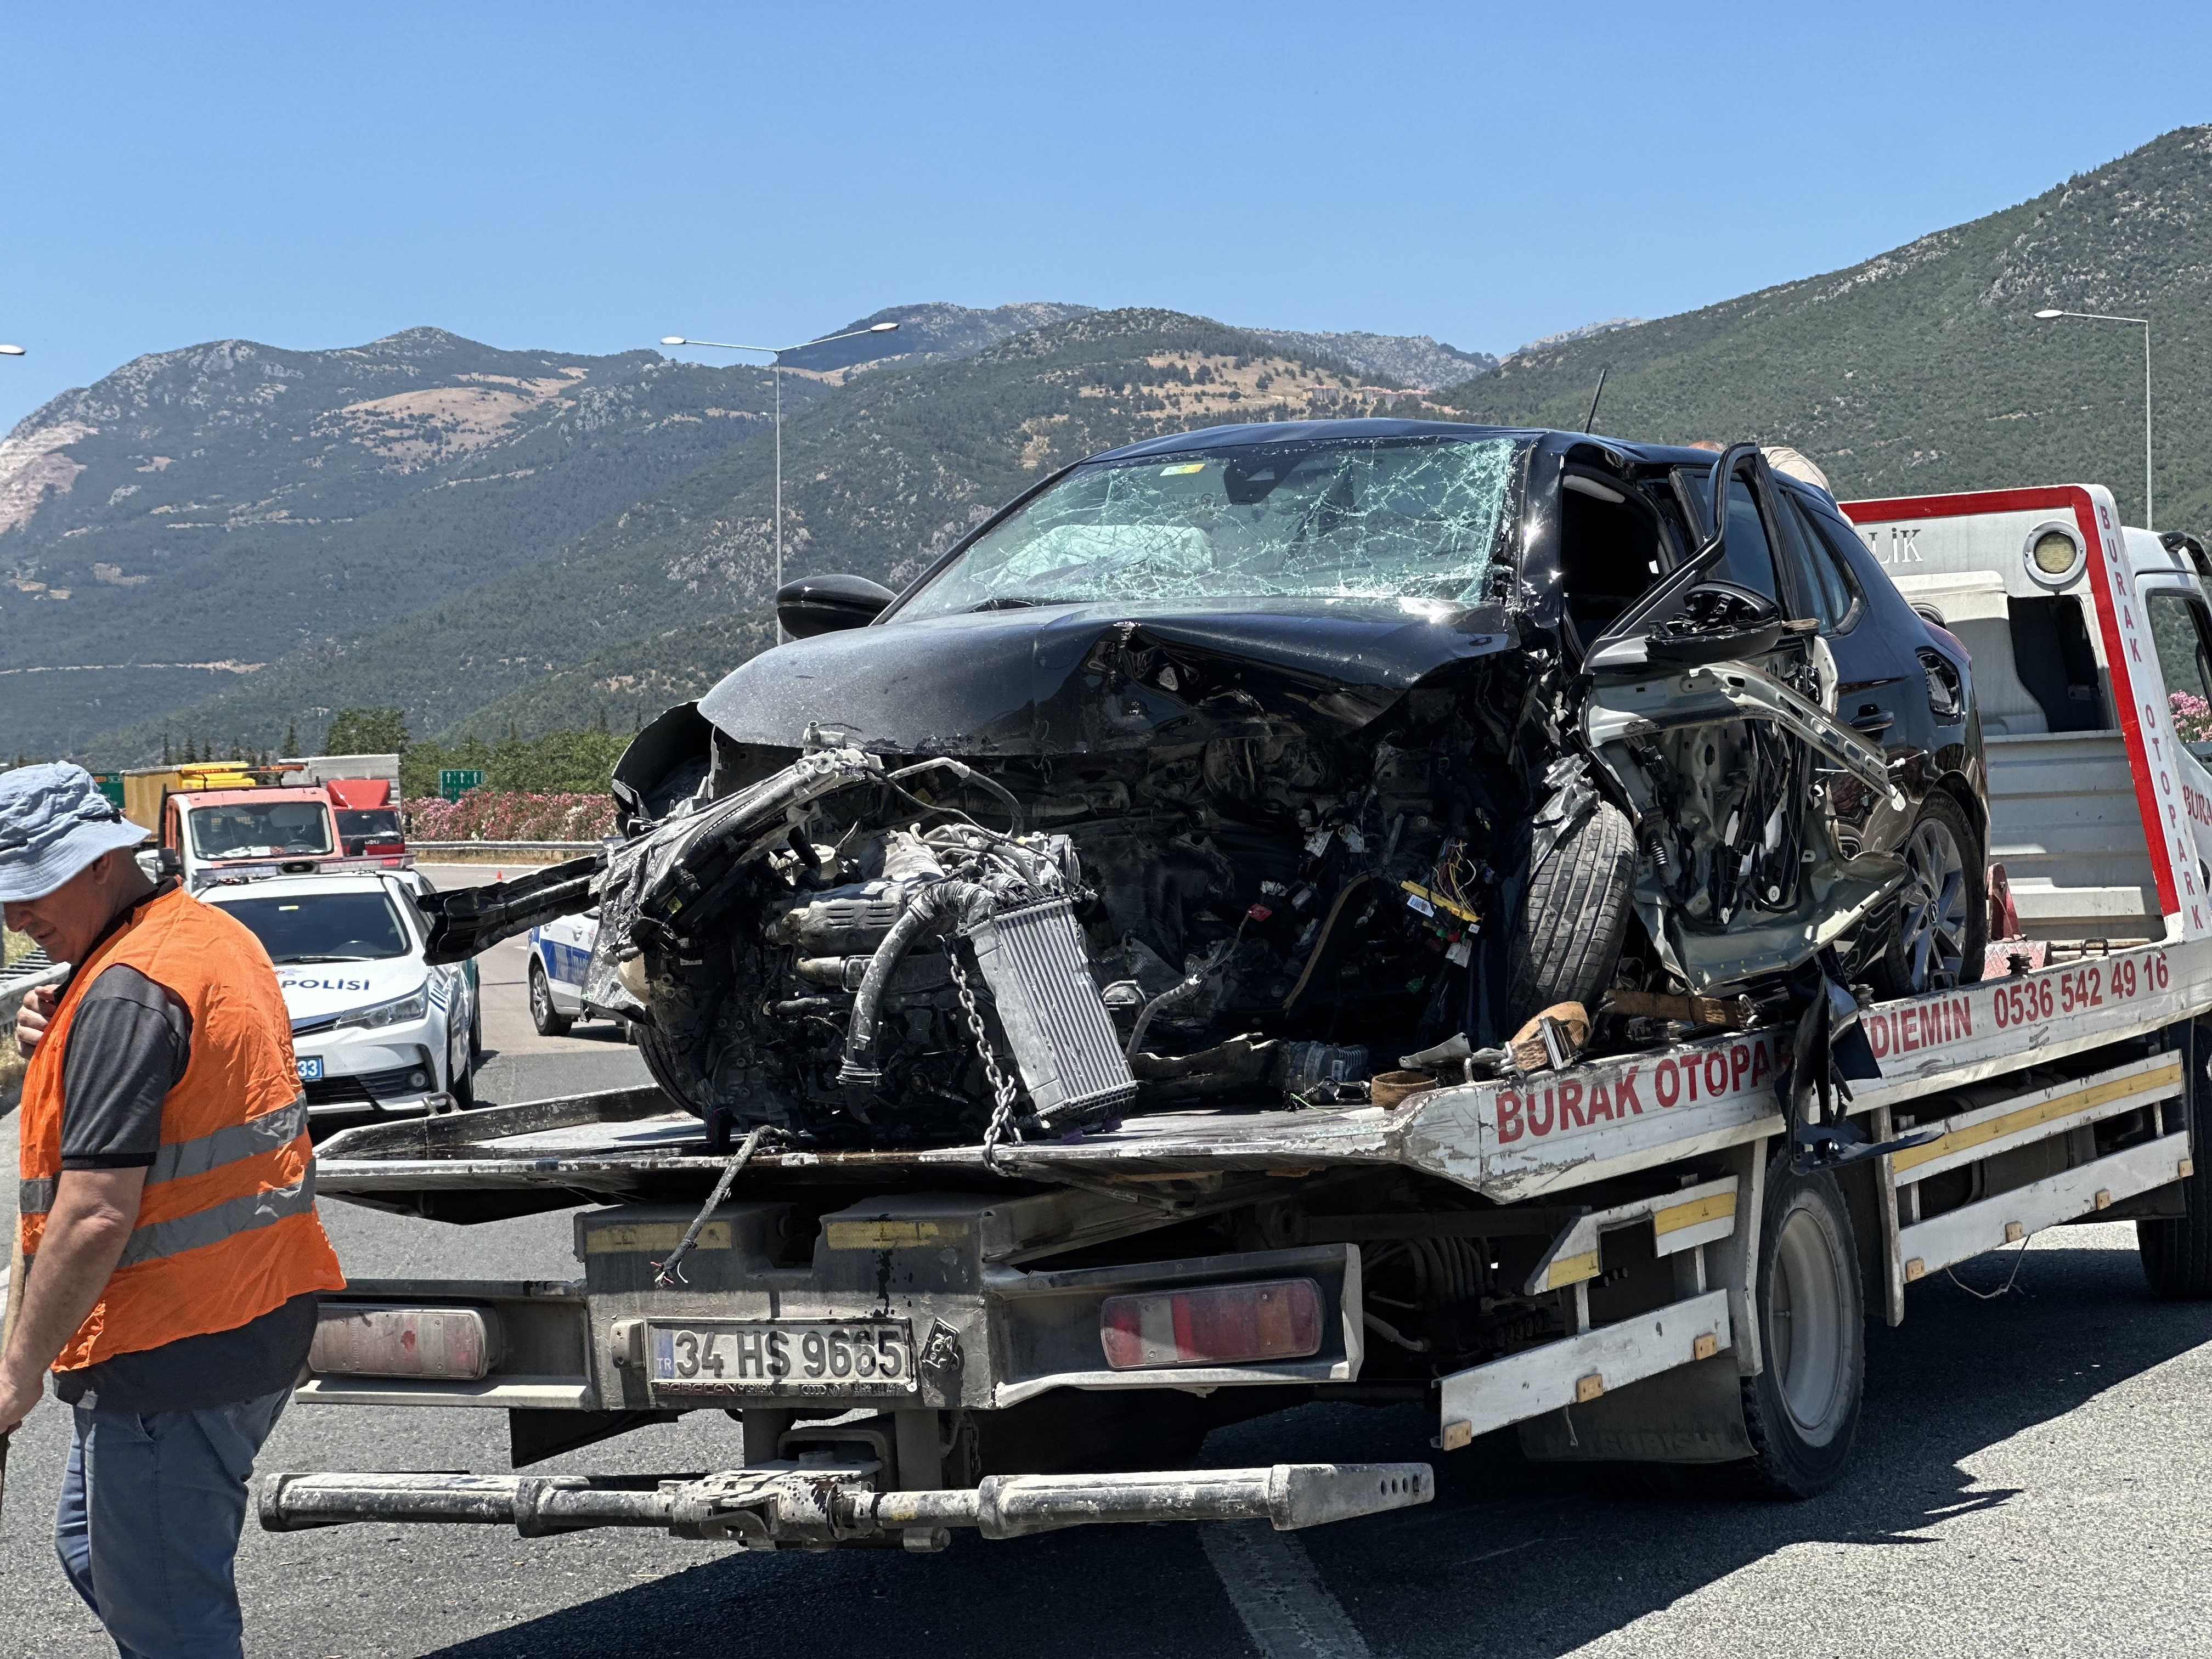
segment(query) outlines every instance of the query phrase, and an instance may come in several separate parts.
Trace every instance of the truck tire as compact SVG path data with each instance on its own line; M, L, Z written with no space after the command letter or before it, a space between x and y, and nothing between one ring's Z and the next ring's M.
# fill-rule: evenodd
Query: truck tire
M1528 883L1508 949L1509 1021L1514 1027L1557 1002L1577 1002L1593 1011L1613 977L1631 914L1637 854L1633 830L1626 815L1602 800L1557 846Z
M1864 1306L1856 1249L1848 1210L1833 1173L1798 1176L1784 1154L1769 1169L1753 1299L1765 1364L1759 1375L1741 1382L1744 1419L1755 1455L1729 1469L1735 1485L1751 1496L1798 1499L1813 1498L1839 1479L1849 1462L1861 1407L1865 1368Z
M2139 1256L2153 1296L2162 1300L2212 1300L2212 1157L2208 1157L2204 1131L2212 1091L2204 1072L2203 1041L2192 1030L2185 1054L2189 1088L2185 1097L2193 1171L2179 1182L2187 1213L2183 1218L2137 1219Z
M1954 797L1937 787L1923 800L1899 853L1911 872L1898 903L1887 945L1873 963L1872 977L1883 999L1920 995L1937 988L1942 974L1953 974L1960 985L1981 979L1987 939L1988 878L1981 837Z
M533 956L528 973L528 998L533 1028L540 1036L553 1036L567 1035L573 1023L571 1018L558 1012L552 1001L549 981L542 963Z

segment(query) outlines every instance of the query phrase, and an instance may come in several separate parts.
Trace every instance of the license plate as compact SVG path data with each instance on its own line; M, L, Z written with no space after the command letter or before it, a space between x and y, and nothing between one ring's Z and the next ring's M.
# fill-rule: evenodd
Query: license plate
M302 1056L296 1058L297 1078L301 1082L323 1080L324 1073L324 1060L318 1056Z
M910 1325L902 1321L777 1322L702 1322L649 1325L652 1384L655 1393L667 1395L769 1394L804 1396L901 1395L916 1392Z

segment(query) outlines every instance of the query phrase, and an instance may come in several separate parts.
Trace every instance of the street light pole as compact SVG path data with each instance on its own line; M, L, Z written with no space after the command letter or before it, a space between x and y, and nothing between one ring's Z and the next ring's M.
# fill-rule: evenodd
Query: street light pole
M2142 327L2144 331L2145 405L2145 423L2144 428L2146 501L2144 529L2154 531L2152 458L2152 388L2151 325L2149 320L2099 313L2083 313L2049 307L2033 313L2038 320L2067 319L2110 321Z
M783 354L809 346L870 334L896 331L899 323L889 321L789 345L775 348L693 339L674 336L662 337L660 343L668 346L688 346L750 352L770 356L774 388L775 500L774 518L775 586L779 592L783 584L781 424L781 358ZM779 616L776 623L777 644L784 643L787 637Z

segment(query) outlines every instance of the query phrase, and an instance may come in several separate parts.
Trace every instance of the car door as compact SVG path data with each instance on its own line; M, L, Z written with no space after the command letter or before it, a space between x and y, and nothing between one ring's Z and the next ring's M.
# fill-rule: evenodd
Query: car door
M1869 623L1869 607L1834 542L1845 533L1785 488L1780 490L1782 550L1818 624L1818 639L1832 665L1824 700L1830 713L1882 751L1892 779L1917 775L1937 742L1926 672L1914 649L1918 641ZM1869 847L1884 849L1894 845L1905 830L1905 817L1891 813L1888 791L1869 787L1846 768L1823 767L1814 784L1832 836L1846 856Z
M1815 803L1814 783L1821 769L1836 765L1888 793L1881 752L1832 717L1832 685L1814 600L1786 558L1781 495L1755 447L1732 448L1711 468L1678 468L1674 481L1688 521L1705 527L1705 544L1625 613L1586 659L1592 678L1584 733L1638 810L1639 913L1671 967L1698 988L1789 969L1832 934L1832 918L1855 915L1885 889L1893 872L1843 869Z

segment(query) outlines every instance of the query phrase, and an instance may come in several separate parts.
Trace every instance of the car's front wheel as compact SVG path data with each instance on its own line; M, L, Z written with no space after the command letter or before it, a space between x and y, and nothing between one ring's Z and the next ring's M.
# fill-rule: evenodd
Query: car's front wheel
M1907 878L1899 896L1887 944L1874 966L1878 988L1885 997L1914 996L1980 979L1987 937L1987 876L1979 837L1965 811L1950 794L1936 789L1923 800L1898 854L1906 865Z
M533 957L529 971L528 984L529 1004L534 1029L541 1036L552 1036L568 1034L573 1022L571 1018L558 1012L553 1004L549 979L541 963Z

